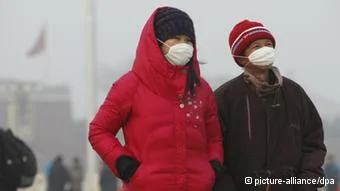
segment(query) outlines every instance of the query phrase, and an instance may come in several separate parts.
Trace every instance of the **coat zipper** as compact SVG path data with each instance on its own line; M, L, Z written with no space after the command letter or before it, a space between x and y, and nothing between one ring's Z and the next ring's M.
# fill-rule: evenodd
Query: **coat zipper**
M248 95L246 96L247 110L248 125L248 132L249 140L253 139L252 138L251 125L250 107L249 99Z

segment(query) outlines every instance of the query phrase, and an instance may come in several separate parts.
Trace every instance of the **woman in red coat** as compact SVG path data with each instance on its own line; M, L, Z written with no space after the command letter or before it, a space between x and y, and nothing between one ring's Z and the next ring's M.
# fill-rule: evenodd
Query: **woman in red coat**
M201 79L196 52L196 42L193 22L186 13L178 9L170 7L162 7L155 10L145 25L141 35L132 69L114 83L101 107L90 125L89 140L94 149L118 177L123 180L125 190L138 191L211 191L214 183L220 171L223 160L222 141L213 92L207 82ZM115 136L120 128L124 129L125 146L121 144Z

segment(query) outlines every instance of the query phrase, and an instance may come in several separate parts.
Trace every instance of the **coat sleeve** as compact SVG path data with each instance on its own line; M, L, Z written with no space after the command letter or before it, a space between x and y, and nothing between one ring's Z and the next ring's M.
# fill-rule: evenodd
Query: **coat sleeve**
M224 153L224 165L223 163L224 168L224 172L222 180L215 183L213 190L214 191L223 191L227 190L230 191L234 191L236 190L233 179L226 166L228 158L226 158L227 140L227 135L226 137L228 125L228 115L227 111L228 103L225 102L226 98L224 96L222 89L219 89L215 91L215 95L217 106L217 112L221 130L220 130L222 133L222 137L223 141L222 141Z
M303 117L304 117L303 121L302 134L303 138L302 143L302 156L300 161L300 165L299 172L298 176L302 178L312 178L316 179L324 177L324 173L322 167L326 153L326 148L324 142L324 134L322 122L318 112L313 103L306 93L302 89L303 99Z
M223 157L222 135L220 125L218 120L217 113L216 102L215 97L211 89L208 98L208 106L206 110L205 119L206 129L208 140L208 146L209 156L210 160L217 160L220 162L221 166L224 162Z
M122 146L116 136L123 123L127 118L128 115L131 110L131 106L137 83L132 73L128 73L119 79L115 82L113 84L106 97L104 101L100 107L94 118L90 123L88 137L89 141L93 148L99 155L102 159L110 168L117 177L118 173L116 167L116 159L120 156L124 155L132 157L132 154Z

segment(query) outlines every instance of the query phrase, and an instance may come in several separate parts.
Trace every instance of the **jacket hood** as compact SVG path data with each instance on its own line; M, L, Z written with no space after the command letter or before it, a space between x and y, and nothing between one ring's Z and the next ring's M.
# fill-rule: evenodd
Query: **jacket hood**
M164 97L171 98L177 98L179 94L184 94L186 86L187 73L188 67L186 66L175 66L170 64L166 59L161 51L157 41L154 28L154 24L155 16L160 9L165 9L171 7L160 7L155 10L149 18L145 24L140 37L132 70L149 89L153 92ZM195 43L194 46L194 51L192 61L193 67L197 75L200 79L200 73L197 56L197 48Z

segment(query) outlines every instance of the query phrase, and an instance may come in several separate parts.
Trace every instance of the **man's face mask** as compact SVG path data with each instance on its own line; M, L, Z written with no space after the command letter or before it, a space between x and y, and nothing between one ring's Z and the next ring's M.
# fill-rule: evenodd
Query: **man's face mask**
M250 63L251 63L256 66L269 66L273 64L275 59L275 52L274 48L266 46L263 47L258 49L253 52L247 57L234 55L235 57L244 58L248 58Z
M179 43L170 47L170 46L159 40L158 41L165 45L169 47L169 49L168 53L164 55L167 60L173 65L182 66L186 65L190 60L192 58L194 49L192 45L187 43Z

